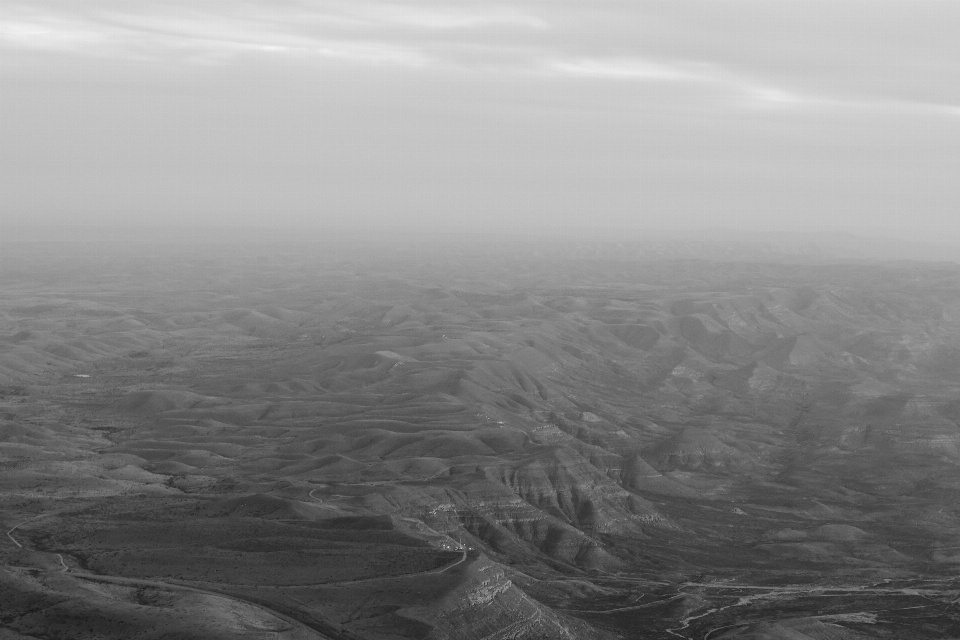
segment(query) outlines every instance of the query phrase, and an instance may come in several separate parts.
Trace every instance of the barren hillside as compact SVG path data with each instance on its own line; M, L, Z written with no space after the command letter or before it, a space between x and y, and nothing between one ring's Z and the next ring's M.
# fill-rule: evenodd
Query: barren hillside
M470 245L176 244L110 245L24 242L4 244L0 256L0 517L6 535L0 543L0 630L9 638L463 638L942 638L960 634L955 573L960 556L960 267L944 263L877 263L674 258L625 244L562 246L496 243Z

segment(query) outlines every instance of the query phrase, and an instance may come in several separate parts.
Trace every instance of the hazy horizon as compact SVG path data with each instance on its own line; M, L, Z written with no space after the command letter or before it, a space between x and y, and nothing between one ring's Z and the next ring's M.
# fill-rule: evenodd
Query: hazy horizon
M0 18L0 231L27 226L114 225L144 228L398 229L472 235L503 233L575 234L581 229L698 232L720 227L754 232L833 233L941 242L960 242L957 169L960 164L960 87L948 81L960 71L960 6L947 2L821 0L599 3L495 2L490 3L290 1L89 1L5 0Z

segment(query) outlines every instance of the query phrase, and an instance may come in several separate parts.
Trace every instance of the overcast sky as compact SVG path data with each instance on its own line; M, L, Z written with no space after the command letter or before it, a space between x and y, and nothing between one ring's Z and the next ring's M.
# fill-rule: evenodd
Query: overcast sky
M733 227L763 230L850 230L915 238L960 238L960 1L867 0L465 1L368 2L361 0L0 0L0 215L4 221L58 223L331 225L345 222L463 230L591 225L631 228Z

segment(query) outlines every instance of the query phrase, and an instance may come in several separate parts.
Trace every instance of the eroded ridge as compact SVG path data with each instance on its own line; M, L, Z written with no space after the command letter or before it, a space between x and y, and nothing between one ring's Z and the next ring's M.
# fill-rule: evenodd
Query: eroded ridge
M400 248L289 245L262 247L253 259L228 247L172 247L153 253L115 247L100 252L66 243L56 261L32 244L9 249L0 276L0 491L3 525L0 628L11 637L200 638L633 638L941 638L959 634L955 566L960 560L956 499L960 481L960 271L955 265L908 263L879 265L642 259L629 245L541 247L536 261L519 245L437 249L433 266L414 264Z

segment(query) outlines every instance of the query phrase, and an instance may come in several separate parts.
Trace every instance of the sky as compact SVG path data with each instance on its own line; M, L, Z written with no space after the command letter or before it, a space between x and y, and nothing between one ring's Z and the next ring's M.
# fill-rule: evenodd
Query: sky
M298 228L337 227L455 231L608 229L617 234L647 229L729 228L756 231L842 231L915 239L960 241L960 3L953 0L532 0L521 2L457 0L0 0L0 224L83 224L220 227L247 225Z

